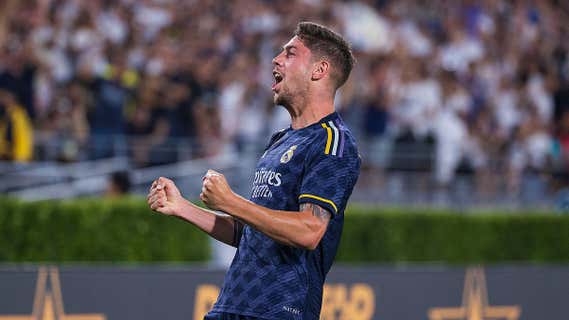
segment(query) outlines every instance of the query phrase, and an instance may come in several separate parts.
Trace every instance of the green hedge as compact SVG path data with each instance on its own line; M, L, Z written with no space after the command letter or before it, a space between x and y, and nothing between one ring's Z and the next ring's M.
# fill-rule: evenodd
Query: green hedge
M381 213L373 213L369 210L353 208L347 212L343 235L337 260L348 262L441 262L455 264L476 263L532 262L545 263L569 262L569 215L556 215L540 213L470 213L446 211L433 211L407 210L404 215L398 210L385 211Z
M176 219L152 213L141 198L126 199L115 201L90 199L69 201L26 202L10 199L0 198L0 262L173 262L206 261L209 257L209 246L207 236L193 227ZM536 262L550 263L569 261L569 215L525 214L458 213L449 211L436 211L365 208L353 206L347 210L345 225L337 261L346 262L369 262L392 263L439 262L457 264L471 263Z
M138 198L113 201L96 199L67 201L25 202L9 199L0 199L0 261L7 262L139 262L166 261L203 261L209 258L209 249L206 234L176 219L159 215L150 211L143 200Z

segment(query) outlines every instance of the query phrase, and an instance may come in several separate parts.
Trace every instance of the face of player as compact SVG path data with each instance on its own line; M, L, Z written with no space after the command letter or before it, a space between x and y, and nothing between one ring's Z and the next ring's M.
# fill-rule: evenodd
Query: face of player
M289 107L304 97L307 93L311 75L311 52L302 42L299 38L295 36L283 47L283 49L273 60L274 69L273 70L274 82L272 88L274 95L274 103Z

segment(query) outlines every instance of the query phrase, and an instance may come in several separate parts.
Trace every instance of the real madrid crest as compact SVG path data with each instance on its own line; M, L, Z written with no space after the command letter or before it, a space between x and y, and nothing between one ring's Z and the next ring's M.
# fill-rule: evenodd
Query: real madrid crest
M294 151L297 147L297 145L293 145L282 155L280 161L281 163L285 163L289 162L292 157L294 153Z

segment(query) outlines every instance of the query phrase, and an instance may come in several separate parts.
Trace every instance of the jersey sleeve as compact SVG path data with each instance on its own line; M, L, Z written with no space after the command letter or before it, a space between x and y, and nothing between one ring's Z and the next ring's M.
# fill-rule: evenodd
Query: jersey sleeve
M310 154L305 162L305 171L303 179L301 183L298 200L300 204L309 202L314 203L328 210L333 214L342 213L344 210L348 199L358 178L361 161L354 142L346 137L338 137L339 141L344 138L343 145L332 148L334 137L329 136L320 137L314 143ZM339 132L340 135L344 133Z

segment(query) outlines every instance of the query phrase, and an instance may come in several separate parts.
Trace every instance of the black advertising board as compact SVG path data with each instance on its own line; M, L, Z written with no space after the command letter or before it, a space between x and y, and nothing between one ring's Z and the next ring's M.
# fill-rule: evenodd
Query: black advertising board
M569 266L517 266L454 268L448 267L353 267L335 266L329 275L325 289L321 319L354 320L380 319L385 320L459 320L540 320L569 319ZM26 267L0 267L0 320L85 320L200 319L216 299L225 271L194 267L82 267L26 266Z

